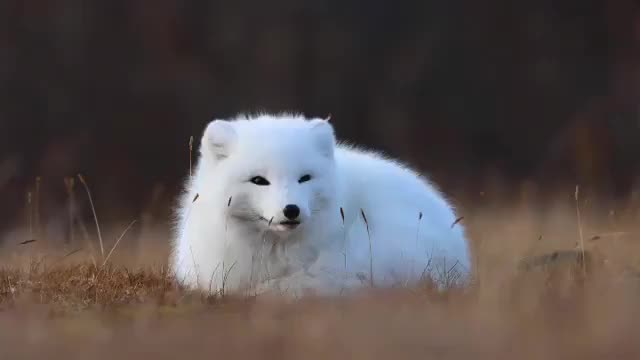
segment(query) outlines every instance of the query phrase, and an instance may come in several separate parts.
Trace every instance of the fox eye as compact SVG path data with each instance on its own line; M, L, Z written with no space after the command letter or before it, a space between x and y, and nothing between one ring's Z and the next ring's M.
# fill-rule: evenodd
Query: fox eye
M252 178L249 181L256 185L261 186L266 186L270 185L270 182L266 179L264 177L258 176L256 176Z
M311 175L307 174L303 176L298 180L299 183L303 183L311 180Z

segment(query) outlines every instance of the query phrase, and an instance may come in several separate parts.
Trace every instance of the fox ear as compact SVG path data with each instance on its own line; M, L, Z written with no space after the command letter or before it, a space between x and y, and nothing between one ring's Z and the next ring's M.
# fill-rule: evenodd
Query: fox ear
M336 143L335 135L333 126L329 123L328 119L315 119L310 121L311 131L314 137L315 143L319 150L323 152L327 157L333 157L335 147Z
M216 160L221 160L227 158L237 138L237 134L231 122L223 120L214 120L209 123L204 133L202 141L202 150L203 154L210 154Z

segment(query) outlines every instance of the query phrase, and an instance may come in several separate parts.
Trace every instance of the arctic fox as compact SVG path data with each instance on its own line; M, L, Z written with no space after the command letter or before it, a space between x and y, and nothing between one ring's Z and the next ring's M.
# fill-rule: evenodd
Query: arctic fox
M456 224L456 216L451 206L429 182L404 165L375 153L338 143L328 119L309 119L296 114L262 115L241 116L231 120L215 120L209 123L201 140L199 161L179 203L171 264L178 280L190 288L213 292L289 291L294 294L303 294L310 290L317 294L335 294L365 286L383 287L415 284L427 276L437 281L464 283L469 279L471 267L469 246L461 224Z

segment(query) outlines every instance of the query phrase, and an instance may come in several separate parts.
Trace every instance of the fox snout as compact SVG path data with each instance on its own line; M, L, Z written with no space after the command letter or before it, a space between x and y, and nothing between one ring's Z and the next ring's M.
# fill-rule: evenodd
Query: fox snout
M283 209L283 214L285 218L291 221L295 220L299 217L300 213L300 209L297 205L293 204L287 204Z

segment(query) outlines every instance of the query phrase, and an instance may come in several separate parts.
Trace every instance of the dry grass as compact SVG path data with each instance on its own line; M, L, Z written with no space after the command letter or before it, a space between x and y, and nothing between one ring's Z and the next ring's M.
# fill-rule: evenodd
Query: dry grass
M581 223L577 222L574 194L568 194L566 205L536 210L522 205L506 208L467 211L462 221L468 228L476 261L476 283L470 288L438 292L428 287L364 293L349 299L326 299L312 298L292 303L272 298L221 298L184 292L176 284L160 262L139 260L120 244L107 265L93 264L87 252L39 255L27 245L20 247L21 256L4 262L0 277L0 359L174 359L187 356L191 358L348 359L390 359L394 358L443 359L640 359L640 345L636 336L640 322L640 277L635 215L629 212L615 221L604 219L586 207L581 209Z

